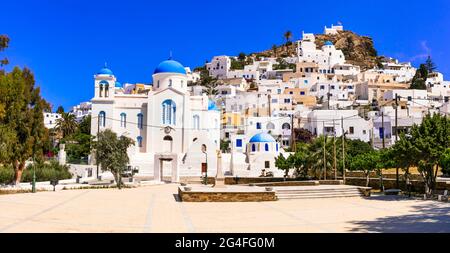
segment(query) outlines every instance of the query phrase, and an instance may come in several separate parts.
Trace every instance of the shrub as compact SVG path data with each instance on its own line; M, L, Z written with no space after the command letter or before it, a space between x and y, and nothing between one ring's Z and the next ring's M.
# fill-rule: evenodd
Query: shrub
M73 177L69 171L69 167L60 165L55 161L51 161L53 162L45 163L42 162L35 165L36 173L36 181L38 182L54 180L60 180L69 179ZM11 166L0 166L0 184L8 184L12 182L14 177L14 171ZM29 165L24 171L22 175L22 182L31 182L33 177L33 165Z
M12 182L14 177L14 172L11 166L10 165L8 166L0 166L0 184L8 184Z

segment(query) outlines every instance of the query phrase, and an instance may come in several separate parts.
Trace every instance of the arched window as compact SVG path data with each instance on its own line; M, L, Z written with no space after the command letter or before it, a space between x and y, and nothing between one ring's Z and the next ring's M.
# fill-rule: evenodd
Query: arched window
M138 136L137 139L137 143L139 148L142 148L143 146L143 138L140 136Z
M98 116L99 117L99 121L100 127L105 127L106 125L106 113L103 111L101 111Z
M199 130L200 128L200 119L199 115L194 115L193 118L193 126L194 130Z
M165 100L162 104L162 124L169 125L176 125L176 104L171 100Z
M252 144L252 152L256 152L256 144Z
M125 113L121 113L120 116L120 125L122 128L126 128L126 122L127 124L126 119L127 121L126 116L126 115Z
M290 130L291 128L290 124L286 123L285 123L282 125L282 129L285 130Z
M279 144L277 142L276 146L276 150L278 153L279 149Z
M161 87L160 86L160 81L158 79L157 84L157 88Z
M140 113L137 115L138 119L138 127L139 129L143 129L143 121L144 115L141 113Z
M276 128L275 127L274 123L270 122L269 122L266 127L268 130L272 130Z
M105 97L109 97L109 84L106 84L105 87Z
M100 84L99 87L99 97L102 97L103 89L103 84Z
M268 152L269 150L269 144L266 143L265 146L265 151Z

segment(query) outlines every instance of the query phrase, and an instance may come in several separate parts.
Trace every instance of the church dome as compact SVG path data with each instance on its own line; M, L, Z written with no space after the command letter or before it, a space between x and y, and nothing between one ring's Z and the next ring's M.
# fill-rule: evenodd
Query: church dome
M325 46L333 46L334 44L330 41L326 41L325 44Z
M96 74L101 75L112 75L110 76L114 75L112 71L109 69L105 67L103 68Z
M276 142L274 138L269 134L265 133L261 133L254 136L250 139L250 143L272 143Z
M215 102L211 100L209 100L208 105L208 111L219 111L219 110Z
M115 83L115 87L120 88L122 88L123 87L121 83L116 81Z
M156 69L155 68L154 74L165 73L176 73L186 75L186 71L183 65L180 63L171 59L170 59L160 63Z

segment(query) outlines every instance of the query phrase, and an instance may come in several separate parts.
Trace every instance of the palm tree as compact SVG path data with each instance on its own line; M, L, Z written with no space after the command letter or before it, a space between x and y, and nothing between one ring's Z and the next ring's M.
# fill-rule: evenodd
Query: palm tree
M56 130L61 133L63 138L64 138L76 132L78 125L75 118L75 115L67 113L63 113L62 115L61 113L61 118L57 119L56 124Z
M285 32L284 37L286 40L286 45L289 43L293 36L293 33L292 32L288 30L288 31Z
M320 180L323 175L329 171L333 170L333 139L327 137L321 136L314 141L309 147L310 154L308 158L308 163L307 161L308 166L315 174ZM325 143L325 149L323 148ZM323 170L326 169L326 171Z

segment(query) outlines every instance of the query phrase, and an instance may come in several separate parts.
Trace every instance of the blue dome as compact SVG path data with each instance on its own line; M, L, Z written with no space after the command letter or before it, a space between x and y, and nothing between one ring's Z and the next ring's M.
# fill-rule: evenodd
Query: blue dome
M101 75L114 75L113 72L109 69L105 67L106 68L103 68L96 74Z
M115 85L115 87L120 88L122 88L123 87L121 83L120 82L116 82Z
M265 133L261 133L254 136L250 139L250 143L271 143L276 142L274 138L269 134Z
M160 63L156 69L155 68L154 74L163 73L177 73L186 75L186 71L183 65L176 61L170 59Z
M330 41L326 41L325 44L325 46L333 46L334 44Z
M208 105L208 111L219 111L219 110L216 104L211 100L209 100Z

